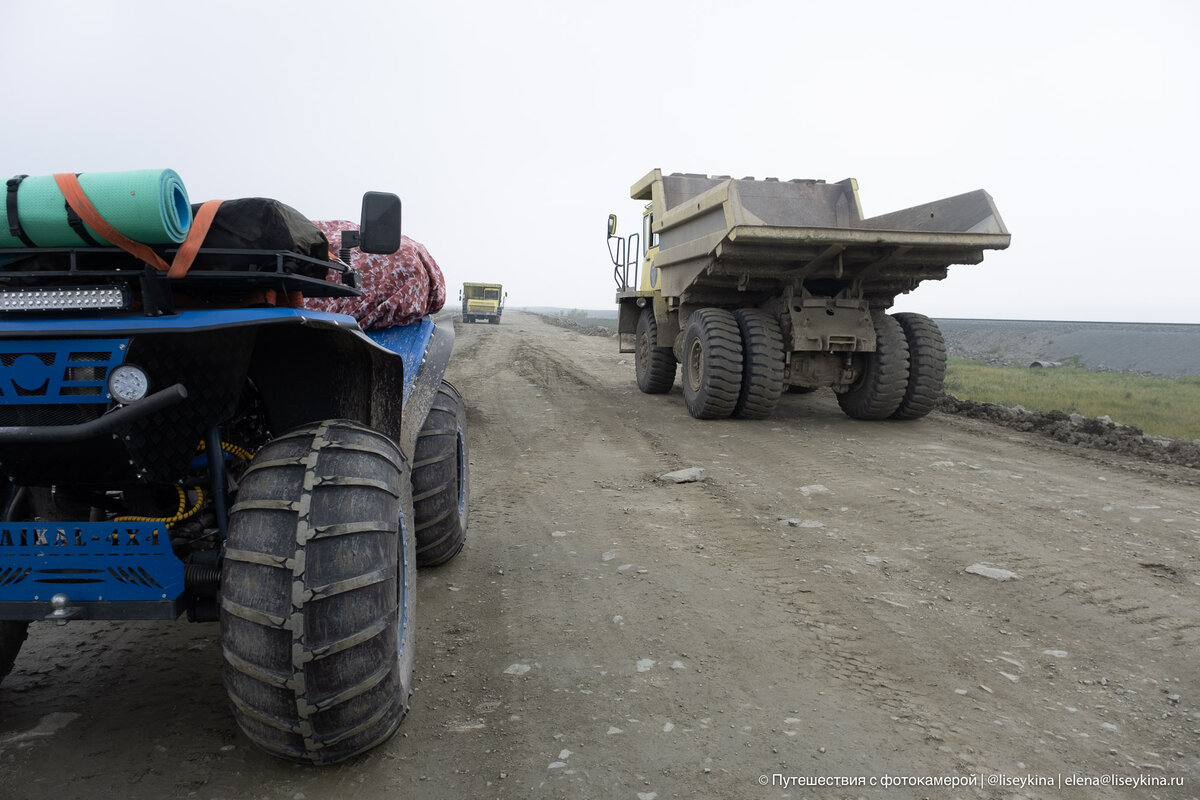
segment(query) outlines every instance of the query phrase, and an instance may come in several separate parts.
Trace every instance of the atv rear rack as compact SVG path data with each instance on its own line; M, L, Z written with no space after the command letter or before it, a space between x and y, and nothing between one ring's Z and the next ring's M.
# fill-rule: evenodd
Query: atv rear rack
M229 304L239 298L271 291L287 294L297 292L307 297L347 297L361 295L359 273L340 261L323 261L293 252L247 249L201 248L197 256L239 263L236 267L217 269L195 266L183 277L168 278L166 273L116 247L92 248L0 248L0 292L33 288L83 289L115 286L126 290L126 303L132 303L132 296L140 296L143 311L148 317L174 313L176 294ZM330 269L339 275L340 283L324 279ZM176 250L166 249L161 252L170 257Z

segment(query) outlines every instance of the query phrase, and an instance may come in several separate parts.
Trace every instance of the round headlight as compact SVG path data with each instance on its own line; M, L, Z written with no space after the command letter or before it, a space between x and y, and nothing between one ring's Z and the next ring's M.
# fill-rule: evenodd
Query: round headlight
M107 381L109 393L117 401L123 404L129 404L145 397L149 388L149 380L145 372L139 367L129 364L123 364L112 370Z

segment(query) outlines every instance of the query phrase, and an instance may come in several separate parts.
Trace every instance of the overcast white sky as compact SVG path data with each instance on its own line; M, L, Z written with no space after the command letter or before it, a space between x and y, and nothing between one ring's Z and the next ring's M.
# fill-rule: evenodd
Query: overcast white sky
M363 190L395 191L404 201L404 233L426 244L445 272L452 299L463 280L503 282L511 305L612 309L615 288L604 238L605 216L615 211L626 234L638 227L642 204L629 199L629 186L651 169L755 177L857 179L867 217L983 187L991 193L1013 237L1011 247L902 297L896 307L941 317L1200 322L1200 264L1195 251L1200 213L1200 3L1182 0L992 2L744 0L737 2L533 2L230 0L184 3L156 0L0 0L5 118L0 128L0 152L9 175L173 167L193 199L273 196L315 218L357 218Z

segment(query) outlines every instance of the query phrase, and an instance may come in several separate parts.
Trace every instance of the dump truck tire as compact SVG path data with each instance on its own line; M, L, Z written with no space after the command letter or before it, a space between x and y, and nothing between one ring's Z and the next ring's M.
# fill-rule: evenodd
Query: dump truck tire
M467 534L469 495L469 464L466 409L462 396L451 384L443 380L417 439L412 470L416 552L417 567L430 567L447 563L463 549Z
M783 394L785 363L782 333L778 321L764 312L754 309L739 309L733 313L740 331L743 348L743 374L739 397L732 416L749 419L761 419L771 416Z
M0 682L11 672L20 649L27 636L28 622L24 621L0 621Z
M677 362L672 352L659 346L657 323L652 309L648 307L641 310L636 326L635 370L638 388L644 393L655 394L668 393L673 387L677 371Z
M860 364L860 377L848 391L837 394L838 404L846 414L854 419L877 420L888 418L899 408L908 384L908 347L904 332L899 322L883 312L873 312L872 316L877 340L875 352L855 355Z
M412 688L416 593L410 473L404 455L387 436L354 421L333 420L306 425L272 441L261 449L244 475L231 513L221 581L221 642L224 681L238 725L256 745L277 756L294 761L321 764L339 762L382 743L395 733L407 712Z
M727 309L705 308L692 313L685 327L682 352L683 394L689 413L696 419L713 419L727 417L734 411L741 391L743 358L741 336L736 319Z
M946 350L943 337L936 323L926 316L916 313L905 312L892 315L904 332L909 352L909 374L906 392L898 408L891 416L896 419L909 420L924 417L935 408L942 393L946 366Z

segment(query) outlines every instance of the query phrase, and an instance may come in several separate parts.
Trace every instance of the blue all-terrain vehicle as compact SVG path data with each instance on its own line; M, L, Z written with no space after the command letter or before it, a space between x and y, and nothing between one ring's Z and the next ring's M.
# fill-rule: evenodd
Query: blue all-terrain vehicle
M219 622L224 681L237 723L254 743L280 757L308 763L336 763L384 742L397 730L408 709L412 686L416 566L443 564L463 548L468 518L468 444L464 402L444 377L454 338L453 328L426 316L414 324L365 333L352 316L263 303L271 295L331 297L357 295L358 278L344 249L338 261L318 261L299 253L253 248L198 251L206 266L175 277L122 248L82 246L0 248L0 462L4 515L0 530L0 680L10 672L33 623L147 619ZM394 194L367 193L358 245L363 252L388 253L400 247L400 201ZM158 255L171 260L174 249L157 247Z

